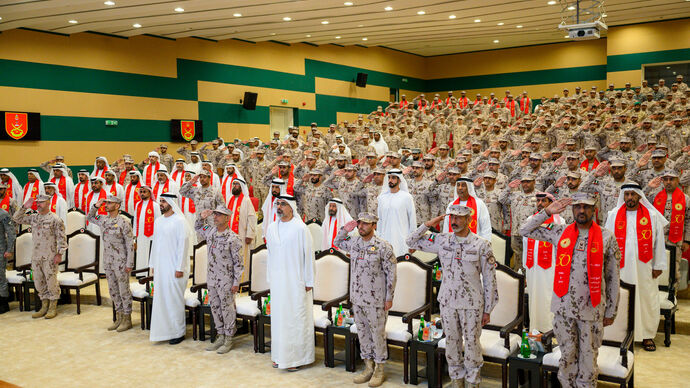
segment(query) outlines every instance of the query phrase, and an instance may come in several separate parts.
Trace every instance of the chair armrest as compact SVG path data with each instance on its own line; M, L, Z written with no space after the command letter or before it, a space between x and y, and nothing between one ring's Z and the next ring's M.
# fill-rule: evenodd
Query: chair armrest
M426 310L430 309L431 305L430 303L427 303L422 306L412 311L407 313L402 316L402 322L408 324L408 331L411 335L412 333L412 323L414 318L418 316L421 316Z
M262 311L261 301L263 297L264 297L268 295L270 291L270 288L266 290L260 291L251 295L250 298L257 301L257 306L260 311Z
M500 329L500 337L504 339L504 344L506 349L510 349L509 334L514 330L520 325L522 324L524 317L522 316L518 316L511 322L506 325Z
M141 278L138 280L139 284L146 284L153 280L153 276L146 276L148 277Z
M137 269L139 270L134 270L130 271L130 274L135 274L139 273L148 272L149 270L148 266L147 268Z
M73 271L78 273L83 272L85 272L85 270L91 267L94 267L95 270L96 263L97 265L96 261L93 262L73 269Z
M551 352L553 348L553 342L554 334L553 330L549 330L542 335L542 343L546 351L547 352Z
M343 296L334 299L329 301L324 302L321 307L323 311L327 311L327 315L329 320L332 321L332 313L331 309L337 305L341 304L340 303L349 299L349 292Z
M18 271L23 271L30 270L31 268L31 263L23 265L16 267L17 272Z
M634 337L634 331L629 331L622 343L621 344L620 349L620 353L622 360L622 365L627 368L628 367L628 363L627 352L630 347L632 344Z
M196 292L207 288L207 283L198 283L200 284L193 285L190 289L191 292Z

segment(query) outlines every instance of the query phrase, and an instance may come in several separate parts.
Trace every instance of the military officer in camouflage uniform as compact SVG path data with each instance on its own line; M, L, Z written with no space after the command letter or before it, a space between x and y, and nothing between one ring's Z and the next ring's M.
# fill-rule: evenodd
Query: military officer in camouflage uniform
M538 213L528 218L520 230L521 235L537 240L549 242L558 248L554 258L555 266L554 296L551 303L551 310L555 315L553 322L553 329L561 351L559 364L558 379L563 387L596 387L598 350L603 341L604 327L613 323L618 307L620 261L621 255L614 233L593 223L596 199L588 193L577 193L571 198L564 198L556 201ZM567 225L551 224L549 228L540 226L552 215L561 213L571 204L575 223ZM596 261L597 257L601 260L595 273L589 273L598 266L589 263Z
M512 268L517 271L522 265L522 237L519 233L519 228L528 217L536 212L536 198L534 194L535 188L535 178L533 174L526 173L522 176L520 181L512 181L501 193L498 200L504 208L509 208L511 232L511 244L514 254L512 264ZM521 190L511 191L519 185L521 185Z
M361 204L360 209L372 214L377 214L378 204L378 196L381 192L383 182L386 172L383 168L378 168L373 171L371 178L367 177L363 183L365 183L364 190L360 192L361 196Z
M358 177L356 172L357 170L356 166L349 164L351 165L345 165L342 170L337 170L322 184L329 188L337 191L338 197L342 199L344 205L350 214L357 214L364 205L361 200L362 199L361 195L364 189L364 186Z
M407 237L406 243L410 248L438 254L443 273L443 280L438 296L446 341L446 356L453 387L462 387L463 378L467 387L478 387L480 382L480 371L483 364L482 349L479 340L483 326L489 323L491 312L498 302L498 292L495 273L496 261L492 251L490 242L471 232L468 226L471 220L469 207L461 205L451 205L448 210L453 233L434 233L425 235L431 226L443 221L444 214L422 224L417 230ZM463 337L465 342L463 359Z
M132 327L131 315L132 309L132 296L129 283L129 275L134 265L134 239L131 221L119 214L122 200L116 196L110 195L104 200L99 200L89 209L87 221L98 226L101 231L101 243L103 247L103 263L109 291L116 315L116 320L108 329L109 331L116 330L120 332L126 331ZM104 216L96 214L104 203L108 215Z
M305 220L317 219L321 221L323 214L323 210L328 202L333 196L332 192L328 187L323 184L323 171L319 169L314 169L305 175L304 178L297 181L294 186L294 191L299 200L302 210L302 214Z
M212 173L206 170L202 170L199 174L195 175L191 180L184 183L180 189L180 195L184 197L189 198L194 201L197 211L209 210L213 210L220 206L225 206L225 203L220 191L212 186L211 181ZM202 185L198 187L193 186L198 182Z
M421 221L431 217L431 203L433 199L429 190L431 184L431 180L427 179L423 163L418 161L412 163L412 179L407 179L409 193L413 196L415 207L417 220Z
M377 236L375 232L378 219L375 215L368 213L360 213L357 221L352 221L341 227L333 242L339 249L350 252L351 261L350 270L350 298L360 344L360 352L366 366L365 370L352 381L357 385L368 381L370 387L380 386L384 380L384 364L388 356L385 329L387 317L387 312L392 306L396 281L396 259L391 244ZM347 234L358 227L359 236L352 238Z
M502 192L498 186L497 179L497 174L493 171L490 170L485 172L482 176L474 180L475 187L475 191L478 197L482 199L487 207L491 220L492 228L499 232L504 233L511 226L504 221L510 218L506 215L507 211L498 200L501 193Z
M236 316L235 295L239 290L240 281L244 268L242 255L243 243L238 236L228 226L231 214L229 209L222 205L213 210L207 209L201 212L195 223L195 229L201 240L205 240L208 248L208 258L207 281L209 303L218 335L215 341L206 348L207 351L216 351L219 355L229 352L232 346L232 339L236 331ZM213 213L213 225L208 225L205 220Z
M60 291L57 279L58 265L62 260L67 248L67 242L64 223L55 213L50 212L50 196L43 194L39 194L36 199L30 198L14 213L13 219L16 224L30 225L33 237L33 249L31 266L33 272L35 288L42 304L40 310L32 315L32 318L44 317L49 320L57 315L57 307ZM28 214L25 212L31 208L36 201L38 213Z
M2 314L9 311L8 296L9 298L8 285L5 273L5 269L7 265L7 260L13 256L16 236L16 227L8 211L0 208L0 314Z

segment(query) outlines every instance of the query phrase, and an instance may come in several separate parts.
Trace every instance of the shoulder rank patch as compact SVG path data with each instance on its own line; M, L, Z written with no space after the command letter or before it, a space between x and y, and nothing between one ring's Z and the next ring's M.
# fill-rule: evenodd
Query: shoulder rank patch
M346 236L346 238L344 240L346 241L351 239L351 236Z
M436 235L432 233L432 234L429 235L428 240L428 241L432 242L436 241L435 240Z
M100 215L96 215L94 218L97 220L99 220L101 216Z

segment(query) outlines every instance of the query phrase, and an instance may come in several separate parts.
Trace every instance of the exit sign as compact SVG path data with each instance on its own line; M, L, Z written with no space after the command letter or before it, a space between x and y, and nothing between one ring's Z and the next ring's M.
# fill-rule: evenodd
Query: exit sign
M118 121L116 120L105 120L105 125L108 126L116 126L118 125Z

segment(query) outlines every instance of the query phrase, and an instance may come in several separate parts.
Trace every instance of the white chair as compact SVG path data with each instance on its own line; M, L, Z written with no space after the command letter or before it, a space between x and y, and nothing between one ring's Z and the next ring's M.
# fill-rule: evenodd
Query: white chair
M8 286L14 289L14 292L18 299L20 311L30 310L30 304L28 298L28 289L25 284L29 276L31 269L31 262L33 246L33 240L31 231L25 230L18 234L15 240L15 248L13 258L7 261L13 263L12 270L5 270L5 275L8 282Z
M247 288L247 294L239 296L236 300L236 307L237 317L243 320L243 322L249 322L251 326L254 338L254 352L265 353L264 322L260 326L258 321L262 315L262 297L268 296L269 290L269 285L267 281L267 265L268 253L266 245L262 244L250 252L249 268L244 270L249 270L249 280L240 284L240 288Z
M69 294L69 290L75 290L76 294L77 308L77 314L80 314L80 289L90 286L94 286L96 290L97 305L101 305L100 283L98 278L99 268L100 237L86 230L79 230L67 236L67 244L68 246L65 259L65 265L66 271L58 273L57 279L61 289L66 290Z
M322 235L321 222L317 220L308 220L306 224L312 237L312 249L315 253L321 251L322 239Z
M502 369L502 387L507 387L508 373L508 357L517 350L521 342L521 335L524 319L524 294L525 280L524 275L517 273L503 264L497 263L496 272L496 280L499 297L498 303L491 312L489 324L483 327L480 337L483 359L488 362L500 364ZM442 381L442 364L445 359L446 337L438 343L437 354L437 381Z
M510 266L510 259L512 255L512 249L510 245L509 237L506 236L499 232L494 229L492 232L491 240L492 250L494 254L495 258L498 263L505 264L506 266Z
M671 334L675 334L675 316L678 309L677 301L675 296L676 290L675 291L676 257L677 251L676 247L667 245L666 248L666 268L659 277L659 294L660 312L664 319L664 343L667 348L671 343Z
M628 386L632 387L634 379L634 318L635 286L621 281L620 286L618 310L613 324L604 328L604 336L603 343L599 350L597 361L599 371L598 380L610 382L617 384L622 388ZM545 333L543 339L548 352L543 358L543 380L547 378L549 373L554 373L558 372L561 353L559 346L550 350L553 331Z
M329 326L331 326L336 308L339 304L347 301L349 297L350 261L345 255L333 248L319 252L315 259L315 275L313 291L313 312L314 326L315 332L323 333L324 343L324 354L326 354L328 347L328 340L327 331ZM325 357L324 362L327 367L329 362Z
M419 328L419 317L424 315L426 320L431 319L432 295L432 268L413 256L406 254L398 258L396 277L396 286L392 306L388 312L389 316L386 325L387 344L403 347L404 384L409 383L409 345L413 335ZM357 333L357 327L355 323L350 328L351 333Z
M208 252L206 241L202 241L194 246L193 252L192 271L191 277L192 279L192 286L184 292L185 309L188 310L192 318L193 338L195 341L197 338L197 327L198 325L199 334L202 340L205 339L205 326L202 308L207 307L202 305L202 290L207 288ZM209 314L212 323L212 316L209 309Z
M86 227L86 216L83 211L79 209L74 208L67 212L65 230L65 234L69 235L77 231Z

